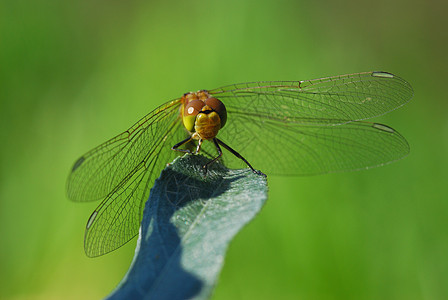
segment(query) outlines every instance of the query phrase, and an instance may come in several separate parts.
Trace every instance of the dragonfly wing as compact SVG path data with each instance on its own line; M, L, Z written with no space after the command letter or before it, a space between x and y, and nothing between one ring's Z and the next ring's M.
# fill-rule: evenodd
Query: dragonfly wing
M67 192L68 198L74 201L88 201L97 200L106 196L130 173L147 157L155 143L159 143L164 136L161 128L172 122L178 115L180 100L174 100L159 107L147 115L126 131L88 152L76 161L72 169L67 182Z
M150 189L155 179L160 175L160 172L167 164L180 154L170 149L174 144L185 138L186 133L179 121L177 114L170 114L166 121L155 123L148 127L142 134L149 135L153 138L152 143L147 145L148 149L148 155L129 173L122 180L109 194L96 209L88 220L85 233L85 240L84 244L86 254L91 257L99 256L105 254L114 250L121 246L137 235L143 211L145 201L148 199Z
M240 124L237 135L231 133L237 129L230 126L228 131L223 130L219 138L232 147L250 162L253 167L268 174L291 175L309 175L363 169L382 165L399 159L409 154L409 146L406 140L395 130L385 125L361 121L353 122L343 125L322 126L321 124L316 125L288 124L278 121L257 122L249 117L245 118L239 116L231 121ZM230 154L223 158L225 165L232 168L238 168L243 166L240 160Z
M342 124L352 121L363 120L384 114L403 105L411 99L413 91L410 85L398 76L384 72L367 72L303 81L280 81L247 83L232 85L209 91L214 96L223 101L229 114L229 122L232 122L232 114L245 114L260 118L277 120L282 119L289 123L316 124L321 120L323 125L327 125L330 120L336 124Z
M140 220L140 202L149 196L149 190L145 183L151 177L151 173L147 172L142 165L133 175L131 179L119 186L98 206L89 219L85 231L84 248L88 257L96 257L108 253L118 248L133 238L138 232Z
M238 116L232 120L231 126L220 132L220 139L233 148L250 162L253 167L268 174L289 175L309 175L363 169L377 166L400 159L409 153L409 146L405 139L395 130L385 125L361 121L353 122L343 125L333 125L327 126L317 125L289 124L282 122L268 121L260 122L251 118ZM223 160L226 165L231 168L239 168L243 166L241 161L232 155L226 155Z
M297 175L315 174L358 169L376 166L401 158L409 152L409 147L406 141L398 132L384 125L358 121L380 115L397 108L409 101L413 93L412 89L406 81L392 74L383 72L367 72L305 81L285 82L265 82L238 84L210 91L210 93L222 100L228 110L228 122L220 132L218 137L246 158L253 166L268 174ZM223 158L228 167L240 167L241 163L229 154Z

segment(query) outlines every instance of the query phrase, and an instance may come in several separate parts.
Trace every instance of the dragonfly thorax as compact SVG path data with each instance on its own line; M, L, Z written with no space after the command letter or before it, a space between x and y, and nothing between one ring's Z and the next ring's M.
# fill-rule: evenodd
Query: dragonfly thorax
M181 113L184 127L188 130L194 139L205 140L213 139L217 135L219 130L225 125L227 117L226 109L223 103L219 100L211 96L205 91L198 91L200 92L184 94L183 100L183 104L181 109Z

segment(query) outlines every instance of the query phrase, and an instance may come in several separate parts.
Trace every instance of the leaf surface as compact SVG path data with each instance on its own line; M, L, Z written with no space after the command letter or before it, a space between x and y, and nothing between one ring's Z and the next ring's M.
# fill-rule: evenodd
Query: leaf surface
M267 198L267 182L264 176L256 175L250 170L230 170L219 163L211 164L205 176L201 167L210 159L197 155L187 155L177 159L165 169L155 183L145 207L139 238L134 259L128 272L114 292L110 295L108 299L208 299L212 292L223 264L226 251L232 239L261 209Z

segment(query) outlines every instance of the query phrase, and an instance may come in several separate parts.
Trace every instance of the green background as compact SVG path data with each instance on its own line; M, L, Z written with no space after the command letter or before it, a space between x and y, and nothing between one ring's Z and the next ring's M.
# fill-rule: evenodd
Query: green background
M337 1L73 1L0 1L0 299L97 299L109 294L125 273L133 256L135 240L115 252L96 259L88 259L83 252L84 223L98 203L71 203L65 196L65 181L73 162L86 151L127 128L158 105L190 91L213 88L232 83L262 80L300 80L379 69L395 73L410 82L416 92L412 101L402 108L375 120L392 126L407 138L411 146L411 154L399 162L372 170L310 177L269 177L270 194L267 204L259 216L238 235L231 245L213 299L448 299L448 199L447 176L448 158L447 43L448 39L447 2L419 0Z

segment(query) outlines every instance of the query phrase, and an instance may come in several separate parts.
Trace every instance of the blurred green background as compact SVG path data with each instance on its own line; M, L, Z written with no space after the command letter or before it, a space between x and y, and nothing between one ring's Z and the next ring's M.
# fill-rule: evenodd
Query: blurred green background
M448 39L447 2L415 0L341 1L117 1L0 1L0 299L96 299L106 296L117 284L125 273L133 257L135 240L111 254L95 259L86 258L83 249L84 225L97 203L72 203L65 197L65 181L73 162L86 151L127 128L158 105L190 91L213 88L232 83L262 80L301 80L362 71L381 70L397 74L412 84L415 94L411 102L402 108L376 120L392 126L407 138L411 146L411 155L397 163L366 171L309 177L269 177L270 197L261 214L239 234L231 245L213 299L448 299L448 154L447 48Z

